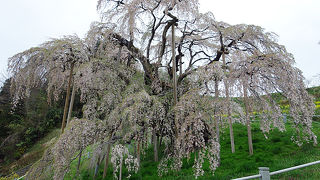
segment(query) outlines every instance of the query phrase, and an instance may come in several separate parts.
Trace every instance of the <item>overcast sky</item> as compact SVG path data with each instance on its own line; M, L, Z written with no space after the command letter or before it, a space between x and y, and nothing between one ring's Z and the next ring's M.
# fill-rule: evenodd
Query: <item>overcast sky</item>
M320 40L320 0L314 0L231 0L225 1L207 0L200 0L201 11L212 11L218 21L223 21L232 24L239 24L241 23L258 25L279 35L279 43L285 45L289 52L293 53L297 63L296 66L302 70L304 75L308 79L312 79L315 75L320 74L320 46L318 43ZM19 52L38 45L51 38L55 38L76 33L82 37L89 28L91 22L99 19L96 10L96 0L8 0L2 2L0 8L0 78L1 80L1 74L5 73L8 58ZM315 83L319 84L319 80Z
M7 66L7 59L15 54L40 44L52 38L56 38L67 35L77 34L82 37L89 29L91 22L99 20L99 17L96 11L96 0L7 0L1 2L0 11L0 79L2 80L2 74L5 73Z

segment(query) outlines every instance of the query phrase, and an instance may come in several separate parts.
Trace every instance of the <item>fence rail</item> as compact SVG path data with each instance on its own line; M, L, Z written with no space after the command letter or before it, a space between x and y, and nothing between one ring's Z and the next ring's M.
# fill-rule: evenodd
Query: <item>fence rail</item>
M317 164L320 164L320 159L319 161L315 161L313 162L300 165L284 169L272 172L269 172L269 168L267 167L259 167L259 174L250 176L244 177L233 179L234 180L244 180L260 178L262 180L270 180L270 176L274 175L279 174L290 171L302 168Z
M26 174L22 176L17 179L13 179L15 180L19 180L23 179L26 175Z

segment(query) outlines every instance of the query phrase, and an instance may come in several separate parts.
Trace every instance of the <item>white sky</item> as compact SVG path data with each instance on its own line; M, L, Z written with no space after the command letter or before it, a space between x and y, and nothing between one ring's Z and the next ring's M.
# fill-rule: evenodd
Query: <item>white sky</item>
M0 80L4 81L2 75L6 75L7 61L8 58L18 53L40 44L52 38L57 38L66 35L78 34L82 38L89 29L91 22L99 20L99 18L96 9L97 0L7 0L3 0L0 5Z
M223 21L230 24L237 24L242 23L259 25L268 31L272 31L279 35L279 43L285 45L289 52L293 53L297 63L296 66L302 70L304 75L308 79L312 79L315 75L320 74L320 46L318 43L320 40L320 0L314 0L228 0L224 1L208 0L200 0L201 11L212 11L218 21ZM55 38L76 33L82 37L89 28L91 22L99 19L96 10L96 0L8 0L2 2L0 8L0 79L2 79L1 74L5 74L7 63L7 59L15 54L27 49L38 45L51 38ZM317 85L320 81L320 76L318 76Z
M206 0L200 0L200 6L202 11L211 11L215 16L216 20L225 22L231 24L241 24L241 23L257 25L263 27L267 31L275 32L279 37L279 43L285 46L289 52L293 54L296 61L296 65L303 73L307 80L313 80L312 85L320 85L320 76L313 77L320 74L320 44L318 44L320 40L320 0L253 0L228 0L224 1Z

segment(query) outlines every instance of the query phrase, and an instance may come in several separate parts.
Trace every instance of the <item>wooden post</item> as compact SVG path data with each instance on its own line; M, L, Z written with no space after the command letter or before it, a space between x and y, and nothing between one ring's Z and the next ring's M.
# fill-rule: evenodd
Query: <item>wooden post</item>
M63 134L66 122L67 113L68 109L68 105L70 96L70 89L73 73L74 66L74 62L72 62L70 72L68 84L67 91L66 99L65 100L65 104L63 117L61 130L61 134Z
M78 178L80 169L80 165L81 161L83 148L81 146L80 151L79 157L78 161L76 174L76 178Z
M119 180L123 179L122 178L122 169L123 163L123 159L121 159L120 164L119 176Z
M137 148L137 158L139 166L140 166L140 140L136 140L138 141Z
M180 67L179 72L180 70L179 75L180 77L182 74L182 57L180 57L179 60L179 65L180 63L179 69Z
M270 175L269 168L267 167L259 167L259 174L261 175L260 180L270 180Z
M95 180L97 177L98 172L99 168L100 161L100 157L99 157L96 164L93 178Z
M177 85L176 68L175 51L175 26L173 23L172 28L172 66L173 82L173 89L174 105L178 104L177 103Z
M225 77L224 80L224 82L226 94L227 104L227 111L229 127L230 136L231 146L231 150L233 154L235 152L235 148L234 139L232 123L230 107L230 103L229 90L229 86L227 81ZM226 64L225 57L225 53L223 50L222 54L223 64L224 73L226 74Z
M106 177L107 173L107 171L109 163L109 155L110 157L109 153L110 155L111 144L112 143L108 142L106 156L105 162L104 166L103 179ZM111 138L110 139L111 141Z
M249 154L252 155L253 153L252 134L251 131L250 111L249 108L250 110L248 99L248 84L246 83L248 83L244 78L243 81L243 86L244 100L246 115L246 122L248 138Z
M175 23L173 23L172 26L172 67L173 83L173 92L174 104L173 103L174 107L177 103L177 83L176 68L175 51ZM175 126L175 130L176 130L175 134L176 140L178 137L178 123L176 118L174 116Z
M216 140L220 145L220 133L219 126L220 116L218 115L219 113L219 108L217 104L217 103L219 100L219 82L217 77L216 76L215 83L215 99L216 103L214 111L214 119L216 130ZM218 162L220 166L220 150L218 156Z
M117 61L121 63L121 57L122 47L124 46L120 46L119 49L117 57Z
M67 126L70 122L71 116L72 115L73 103L74 105L75 91L76 89L74 83L74 79L72 85L73 87L72 92L71 99L70 103L69 108L67 119Z
M153 128L153 132L151 133L153 133L152 138L153 138L154 152L154 161L157 162L158 162L158 144L156 132L155 128Z

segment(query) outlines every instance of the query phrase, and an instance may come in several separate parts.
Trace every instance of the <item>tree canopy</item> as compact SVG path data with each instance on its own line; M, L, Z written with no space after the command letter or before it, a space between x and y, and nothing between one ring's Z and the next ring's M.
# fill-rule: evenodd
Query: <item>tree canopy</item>
M216 21L212 13L200 13L198 0L99 0L97 8L104 22L93 22L85 38L81 39L76 36L69 36L49 41L37 47L29 49L10 58L8 67L12 74L12 89L16 99L28 96L29 89L43 83L48 83L48 96L58 100L66 88L71 66L75 64L74 85L81 92L81 100L85 104L83 110L84 117L77 123L72 123L68 126L67 135L63 134L51 150L54 155L49 157L54 159L55 179L61 179L68 168L68 162L76 151L73 147L82 148L93 143L110 143L117 144L112 152L115 167L119 166L118 158L123 158L121 153L125 153L127 158L137 169L141 150L152 139L153 144L165 145L165 156L159 164L159 174L166 173L168 168L179 170L182 165L182 158L189 157L191 153L197 153L194 167L196 177L203 175L202 165L205 158L209 160L212 172L218 167L220 148L217 127L226 124L227 120L223 115L228 114L230 127L234 121L243 121L230 116L232 113L243 118L245 109L250 113L248 107L244 107L232 97L246 96L254 106L250 108L262 116L260 122L262 131L268 133L272 127L285 131L279 106L270 93L278 92L287 98L290 104L290 114L293 118L296 133L293 137L293 141L299 144L305 141L317 142L316 137L311 130L314 107L311 97L306 92L301 71L294 66L294 58L282 45L278 44L276 34L264 31L260 26L242 24L234 25ZM134 144L138 151L135 156L130 155L124 144ZM177 105L172 101L173 88L177 88L178 100ZM106 155L106 149L97 151L97 161ZM172 84L173 76L177 76L177 87ZM178 74L172 73L173 65L174 60ZM97 133L93 136L87 137L88 131ZM170 158L176 159L173 163L169 163ZM58 154L62 152L66 152L63 157ZM32 169L28 176L34 175ZM175 26L175 31L168 30ZM95 126L92 122L98 122ZM75 131L86 131L73 133Z

